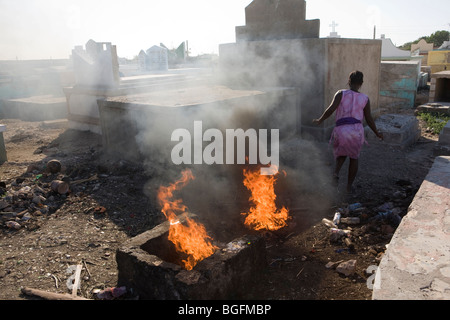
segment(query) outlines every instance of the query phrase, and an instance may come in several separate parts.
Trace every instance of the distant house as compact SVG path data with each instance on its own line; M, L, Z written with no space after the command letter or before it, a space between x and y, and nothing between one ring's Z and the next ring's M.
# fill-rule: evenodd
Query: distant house
M422 62L422 66L428 66L428 53L434 49L434 44L432 43L428 43L423 39L422 39L416 44L412 44L411 47L411 54L416 56L420 56L419 55L423 57Z
M423 39L422 39L416 44L412 44L411 47L411 52L415 52L415 51L419 50L419 53L428 53L428 52L433 50L434 48L434 44L432 43L428 43Z

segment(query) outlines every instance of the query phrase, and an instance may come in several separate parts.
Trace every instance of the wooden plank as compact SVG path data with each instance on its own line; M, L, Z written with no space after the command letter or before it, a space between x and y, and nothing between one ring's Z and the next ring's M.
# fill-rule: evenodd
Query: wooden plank
M65 294L56 293L44 291L37 289L25 287L21 289L22 293L29 296L35 296L48 300L90 300L82 297Z

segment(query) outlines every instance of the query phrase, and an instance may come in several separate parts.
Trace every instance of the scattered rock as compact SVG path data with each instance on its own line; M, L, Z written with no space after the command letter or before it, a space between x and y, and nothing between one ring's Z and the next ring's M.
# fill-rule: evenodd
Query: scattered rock
M37 195L33 196L32 202L36 204L40 204L46 201L46 198L40 195Z
M40 168L35 164L30 164L27 168L26 173L39 172Z
M7 221L5 224L8 228L17 230L21 228L21 225L18 223L14 221Z
M342 260L334 262L328 262L325 267L328 269L332 269L337 268L335 267L344 261Z
M99 206L95 208L94 211L96 213L102 214L106 212L106 208L102 206Z
M9 203L3 200L0 200L0 210L2 210L10 205Z
M392 226L384 224L382 225L381 226L381 233L384 234L392 234L396 231L395 230Z
M355 273L356 271L356 260L349 260L339 264L336 268L336 270L337 272L346 276L349 276Z

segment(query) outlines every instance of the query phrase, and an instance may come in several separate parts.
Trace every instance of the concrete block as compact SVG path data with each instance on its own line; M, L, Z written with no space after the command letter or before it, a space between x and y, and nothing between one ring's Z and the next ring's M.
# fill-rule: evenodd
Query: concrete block
M420 64L418 61L381 61L380 96L380 104L384 107L409 108L413 108L415 102L416 94L419 82Z
M449 120L440 133L439 138L439 144L449 146L450 148L450 122Z
M450 197L448 196L450 187L450 157L445 156L437 158L413 200L406 215L402 220L393 237L377 269L375 278L372 299L377 300L450 300Z
M450 135L447 135L441 134L439 138L439 140L438 144L442 146L450 146Z
M226 299L239 297L240 292L244 292L246 286L259 275L267 264L264 238L256 236L242 236L226 244L218 244L219 248L213 255L201 261L191 270L184 269L178 262L184 257L175 250L174 245L168 240L169 222L164 223L129 240L118 249L116 257L119 274L119 284L132 288L139 294L139 298L145 300L183 300ZM179 221L184 221L182 216Z
M427 104L421 105L416 108L415 114L417 114L421 112L425 113L429 113L444 114L450 115L450 105L444 105L440 103L429 103Z
M439 140L434 149L433 152L435 156L439 156L443 155L447 156L450 155L450 121L448 121L446 125L444 127L439 136Z
M448 121L446 125L444 127L441 133L442 135L446 135L446 136L450 135L450 121Z
M416 117L403 115L391 114L387 114L379 117L375 122L379 131L383 133L384 140L380 141L375 135L369 127L365 127L365 136L368 143L384 143L396 147L405 148L415 143L420 138L420 133L419 122Z
M442 146L438 144L433 148L433 154L435 157L442 156L450 156L450 146Z

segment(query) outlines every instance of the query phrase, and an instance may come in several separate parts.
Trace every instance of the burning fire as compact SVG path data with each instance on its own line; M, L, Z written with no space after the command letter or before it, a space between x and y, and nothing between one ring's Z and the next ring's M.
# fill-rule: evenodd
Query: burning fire
M255 205L250 208L250 212L242 214L247 216L244 223L255 230L260 230L264 229L273 231L286 227L289 216L289 210L283 207L279 210L277 210L275 202L276 196L274 187L278 173L275 175L261 175L259 169L254 171L244 169L243 172L244 176L244 180L243 182L247 189L251 191L250 201Z
M194 179L193 173L189 170L182 171L182 177L174 183L166 187L161 185L158 192L158 199L162 208L161 210L169 221L170 223L168 239L174 244L177 251L182 252L188 255L187 259L183 260L186 270L192 270L195 265L200 261L208 257L214 253L217 247L211 244L210 240L213 240L208 235L204 226L186 217L187 226L183 225L178 219L177 215L185 212L187 208L183 203L181 199L172 200L175 191L179 190L185 186L188 182Z

